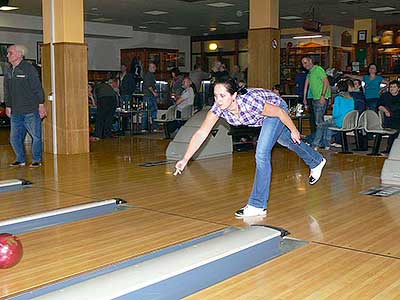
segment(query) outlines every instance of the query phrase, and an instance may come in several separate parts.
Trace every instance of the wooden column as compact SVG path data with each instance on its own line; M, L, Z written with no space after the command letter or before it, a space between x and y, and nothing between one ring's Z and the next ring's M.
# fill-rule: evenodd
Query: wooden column
M44 148L45 152L61 154L89 153L88 107L87 80L87 46L84 42L83 0L47 0L42 0L43 16L43 35L42 62L43 84L46 95L54 94L54 101L46 100L46 107L48 111L48 117L44 122ZM52 87L51 80L51 44L53 40L54 54L55 94ZM54 5L54 32L52 40L52 16L51 1ZM54 146L54 125L57 138L57 150ZM54 124L53 106L55 104L56 124Z
M249 49L248 52L248 87L255 87L270 88L275 84L279 84L280 80L280 42L279 19L279 0L250 0L250 26L248 36Z

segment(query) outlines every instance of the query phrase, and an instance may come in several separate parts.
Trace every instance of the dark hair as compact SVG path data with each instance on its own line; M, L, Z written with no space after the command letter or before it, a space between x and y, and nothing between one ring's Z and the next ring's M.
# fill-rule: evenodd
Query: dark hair
M354 88L354 81L351 79L346 79L345 81L348 86Z
M228 93L232 95L235 93L239 93L237 94L243 95L247 93L247 91L245 87L240 88L238 85L237 81L234 78L230 77L223 77L215 80L215 85L218 84L223 84L228 92Z
M390 85L394 85L395 83L400 89L400 82L397 80L393 80L389 82L389 88L390 86Z
M180 75L180 71L179 68L175 67L172 69L171 68L171 72L170 70L171 74L173 73L177 76Z
M274 85L273 85L272 89L275 90L281 91L281 87L280 84L276 84Z
M340 92L348 92L348 86L347 82L342 80L343 81L339 81L337 84L337 91Z

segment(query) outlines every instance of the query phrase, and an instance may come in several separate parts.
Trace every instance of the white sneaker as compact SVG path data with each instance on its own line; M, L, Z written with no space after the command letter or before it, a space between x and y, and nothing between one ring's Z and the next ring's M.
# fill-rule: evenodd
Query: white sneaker
M311 169L309 179L309 184L312 185L316 183L320 178L322 173L322 171L326 163L326 159L324 157L320 164L315 167Z
M246 206L242 208L235 212L235 216L239 218L251 217L260 216L266 216L267 212L267 210L262 208L258 208L250 205L246 205Z

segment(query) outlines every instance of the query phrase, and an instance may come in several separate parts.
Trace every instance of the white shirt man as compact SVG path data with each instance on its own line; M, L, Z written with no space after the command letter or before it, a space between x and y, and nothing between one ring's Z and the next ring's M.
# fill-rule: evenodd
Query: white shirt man
M192 82L190 78L186 77L185 77L183 81L183 86L184 90L181 95L177 98L176 102L177 106L177 110L181 111L182 112L184 108L190 105L194 105L194 101L195 95L192 87L191 86Z

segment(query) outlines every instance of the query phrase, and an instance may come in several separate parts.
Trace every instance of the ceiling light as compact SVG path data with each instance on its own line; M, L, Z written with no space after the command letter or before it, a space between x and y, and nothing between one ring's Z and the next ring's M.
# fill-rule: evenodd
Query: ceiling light
M302 19L302 17L296 16L281 16L280 18L284 20L297 20Z
M222 2L215 2L217 3L213 3L205 4L212 7L221 8L225 7L234 6L234 4Z
M345 15L349 13L347 11L343 11L339 13L343 15Z
M209 31L215 31L218 29L215 27L211 27L210 26Z
M8 11L15 10L19 9L19 7L9 6L2 6L1 5L0 10L4 11Z
M147 26L138 26L139 29L147 29Z
M214 51L218 49L218 47L217 43L213 42L208 45L208 49L211 51Z
M396 9L392 7L378 7L376 8L370 8L370 10L378 12L382 12L394 10Z
M101 18L96 18L89 20L92 21L103 22L107 22L112 21L112 18L107 18L99 17Z
M159 15L168 14L168 12L164 11L152 10L154 11L149 11L143 12L146 14L155 15Z
M91 10L96 11L99 9L97 7L93 7L92 9L91 7Z
M241 22L228 21L226 22L221 22L218 24L227 25L239 25L240 23Z
M187 27L179 26L176 26L172 27L168 27L168 29L175 30L180 30L187 29Z
M320 38L323 36L321 35L308 35L304 36L294 36L293 39L303 39L316 38Z

